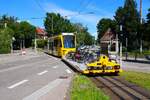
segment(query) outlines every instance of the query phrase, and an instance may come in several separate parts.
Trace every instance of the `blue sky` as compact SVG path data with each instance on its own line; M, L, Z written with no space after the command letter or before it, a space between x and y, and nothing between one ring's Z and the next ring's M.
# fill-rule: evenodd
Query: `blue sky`
M45 11L48 12L55 12L59 13L63 16L68 16L67 18L71 20L73 22L79 22L81 23L89 28L89 32L94 36L96 36L96 25L98 21L102 18L109 18L113 19L113 17L117 8L120 6L123 6L124 0L0 0L0 15L6 14L11 16L15 16L21 19L22 20L27 20L32 24L39 27L44 27L43 24L43 19L38 19L34 20L29 18L34 17L45 17ZM145 18L148 8L150 8L150 0L143 0L143 17ZM141 0L136 0L139 8L139 1ZM94 14L88 14L88 12L94 12ZM38 4L39 2L40 6ZM80 14L78 13L81 12Z

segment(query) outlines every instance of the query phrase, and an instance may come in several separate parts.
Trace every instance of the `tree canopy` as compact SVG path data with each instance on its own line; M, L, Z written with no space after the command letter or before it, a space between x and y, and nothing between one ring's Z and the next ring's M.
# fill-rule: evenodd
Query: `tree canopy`
M71 22L67 19L63 17L58 13L57 14L55 13L48 13L47 12L46 17L44 21L44 24L45 28L49 35L53 35L60 34L62 32L74 32L75 30L74 31L73 26Z
M10 40L12 40L12 36L13 37L15 38L14 45L18 47L20 46L20 44L21 40L25 40L25 43L26 47L32 46L31 45L32 40L34 37L35 31L35 27L29 23L25 21L18 22L18 19L17 18L13 16L3 15L4 16L0 17L0 29L3 30L7 30L6 33L5 33L6 35L8 30Z
M125 0L123 6L118 7L115 13L114 20L109 19L105 18L103 18L98 22L97 26L98 36L98 40L100 40L101 36L102 38L104 32L109 28L113 29L119 36L119 39L122 40L124 47L126 42L125 41L127 37L128 41L128 50L131 50L139 48L140 44L140 40L141 40L145 39L143 38L144 30L144 24L141 24L140 21L140 15L137 9L137 5L135 0ZM120 30L120 26L122 26L122 30ZM148 16L150 16L149 14Z
M73 23L71 22L67 19L63 17L58 13L59 14L55 13L48 13L47 12L46 17L44 21L45 28L49 35L50 36L59 34L63 32L72 32L76 33L77 39L77 44L78 46L83 45L91 45L94 41L94 37L88 32L88 28L83 26L81 23Z
M98 41L99 43L101 38L108 29L108 28L112 28L110 29L115 31L116 26L116 22L114 20L107 18L103 18L100 20L99 21L97 25L98 39Z

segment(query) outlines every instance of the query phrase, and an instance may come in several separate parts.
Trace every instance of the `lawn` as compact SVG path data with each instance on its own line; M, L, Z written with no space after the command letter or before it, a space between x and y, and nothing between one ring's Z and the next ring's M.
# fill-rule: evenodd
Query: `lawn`
M150 90L150 74L147 73L137 72L126 71L119 74L124 77L125 77L126 81L127 79L128 81L136 84L149 90Z
M109 100L109 97L104 94L101 90L96 87L94 83L92 83L92 81L90 79L83 75L75 75L75 76L72 83L71 92L70 94L71 100Z

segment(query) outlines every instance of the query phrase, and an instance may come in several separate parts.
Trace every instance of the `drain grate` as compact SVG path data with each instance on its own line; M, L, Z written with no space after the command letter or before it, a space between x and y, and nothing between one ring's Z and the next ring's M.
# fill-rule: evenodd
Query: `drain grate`
M69 77L67 76L59 76L60 79L67 79Z

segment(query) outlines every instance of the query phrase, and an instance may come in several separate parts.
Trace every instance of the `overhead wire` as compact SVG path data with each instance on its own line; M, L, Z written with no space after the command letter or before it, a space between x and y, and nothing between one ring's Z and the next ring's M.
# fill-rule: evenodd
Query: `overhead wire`
M34 0L35 2L44 13L47 11L43 8L43 7L39 2L38 0Z

